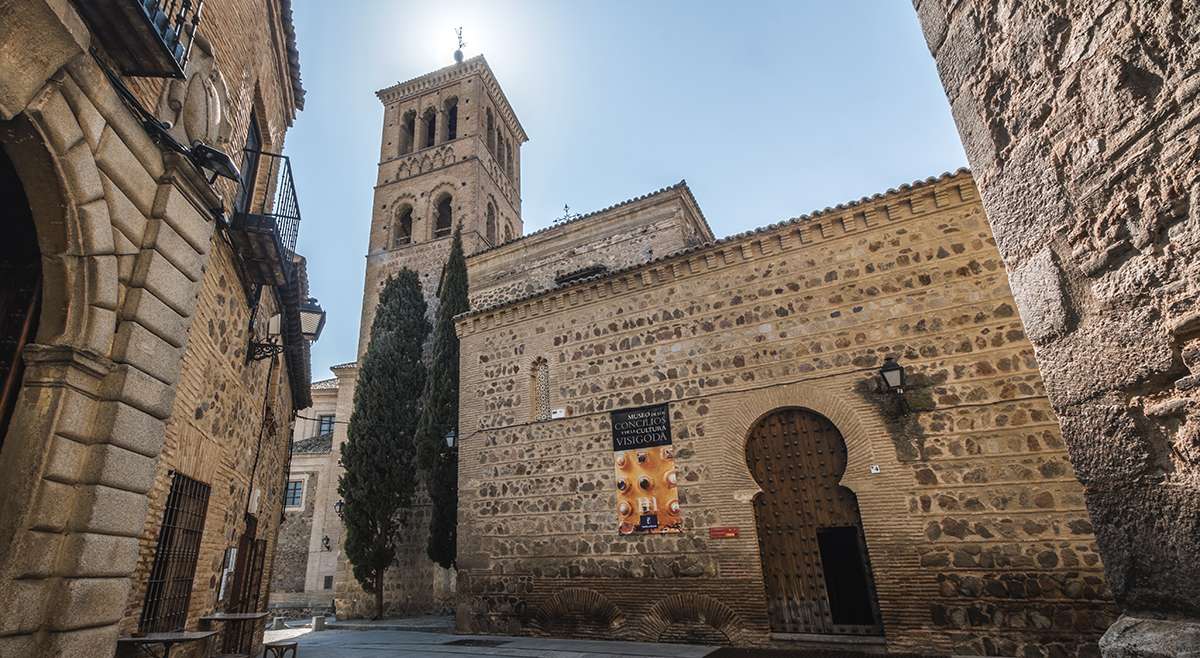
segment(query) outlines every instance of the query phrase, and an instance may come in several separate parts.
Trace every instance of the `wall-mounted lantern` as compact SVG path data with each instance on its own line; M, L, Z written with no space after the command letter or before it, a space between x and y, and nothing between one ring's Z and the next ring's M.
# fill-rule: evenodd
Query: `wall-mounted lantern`
M457 433L456 429L450 429L445 436L445 441L448 449L454 449L456 444L457 437Z
M344 508L345 504L344 501L339 499L334 505L335 511L339 518L343 518L344 514Z
M331 541L328 535L324 535L321 540L322 550L327 552L332 550L331 545Z
M879 368L879 374L885 390L894 394L899 403L901 414L911 410L904 395L906 384L906 369L896 361L894 357L889 356L885 358L883 365Z
M283 352L284 347L280 339L282 318L280 314L276 314L270 319L268 326L267 337L265 341L257 341L251 340L247 356L249 360L261 360L275 356ZM310 343L315 342L319 338L326 320L326 313L315 298L309 297L299 308L301 331L303 338ZM253 325L250 330L253 336Z
M904 367L897 363L894 357L889 356L885 358L884 362L879 371L882 380L887 391L899 394L903 394L906 383L906 375Z

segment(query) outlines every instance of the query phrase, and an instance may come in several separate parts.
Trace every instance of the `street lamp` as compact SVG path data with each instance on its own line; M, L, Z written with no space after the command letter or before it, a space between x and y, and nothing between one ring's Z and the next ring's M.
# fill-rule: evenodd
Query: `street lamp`
M275 356L283 352L284 347L280 340L282 316L276 313L270 320L268 324L267 338L264 342L251 340L247 356L248 360L260 360ZM314 342L319 338L326 320L326 313L315 298L309 297L299 308L301 331L302 337L310 343Z
M445 436L445 441L448 449L454 449L456 443L457 437L457 433L456 429L450 429Z
M301 305L299 310L301 323L301 332L305 339L311 343L318 340L326 320L326 313L319 304L316 298L312 297L308 297L306 301Z
M906 375L904 367L897 363L894 357L889 356L885 358L884 362L879 371L882 380L887 390L899 394L903 394L906 381Z

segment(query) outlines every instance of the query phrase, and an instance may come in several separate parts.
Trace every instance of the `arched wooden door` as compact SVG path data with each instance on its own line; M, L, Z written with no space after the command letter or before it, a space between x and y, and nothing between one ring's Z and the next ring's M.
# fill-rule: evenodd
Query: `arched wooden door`
M882 632L857 501L854 493L838 484L847 464L847 450L842 436L828 419L807 409L779 409L760 420L752 429L747 440L747 462L754 477L763 490L755 499L756 520L771 631L785 633L876 635Z

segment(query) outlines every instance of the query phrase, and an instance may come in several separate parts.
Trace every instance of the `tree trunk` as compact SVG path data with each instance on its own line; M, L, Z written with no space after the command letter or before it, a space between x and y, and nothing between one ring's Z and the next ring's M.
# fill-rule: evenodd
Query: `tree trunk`
M375 590L376 608L376 613L374 619L378 620L382 618L383 608L383 589L384 575L381 570L376 576Z

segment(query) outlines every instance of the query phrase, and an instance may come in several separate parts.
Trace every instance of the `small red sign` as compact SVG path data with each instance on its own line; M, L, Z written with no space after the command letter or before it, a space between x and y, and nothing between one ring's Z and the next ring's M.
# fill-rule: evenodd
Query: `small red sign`
M709 530L709 535L711 539L732 538L737 538L739 535L739 527L711 527Z

